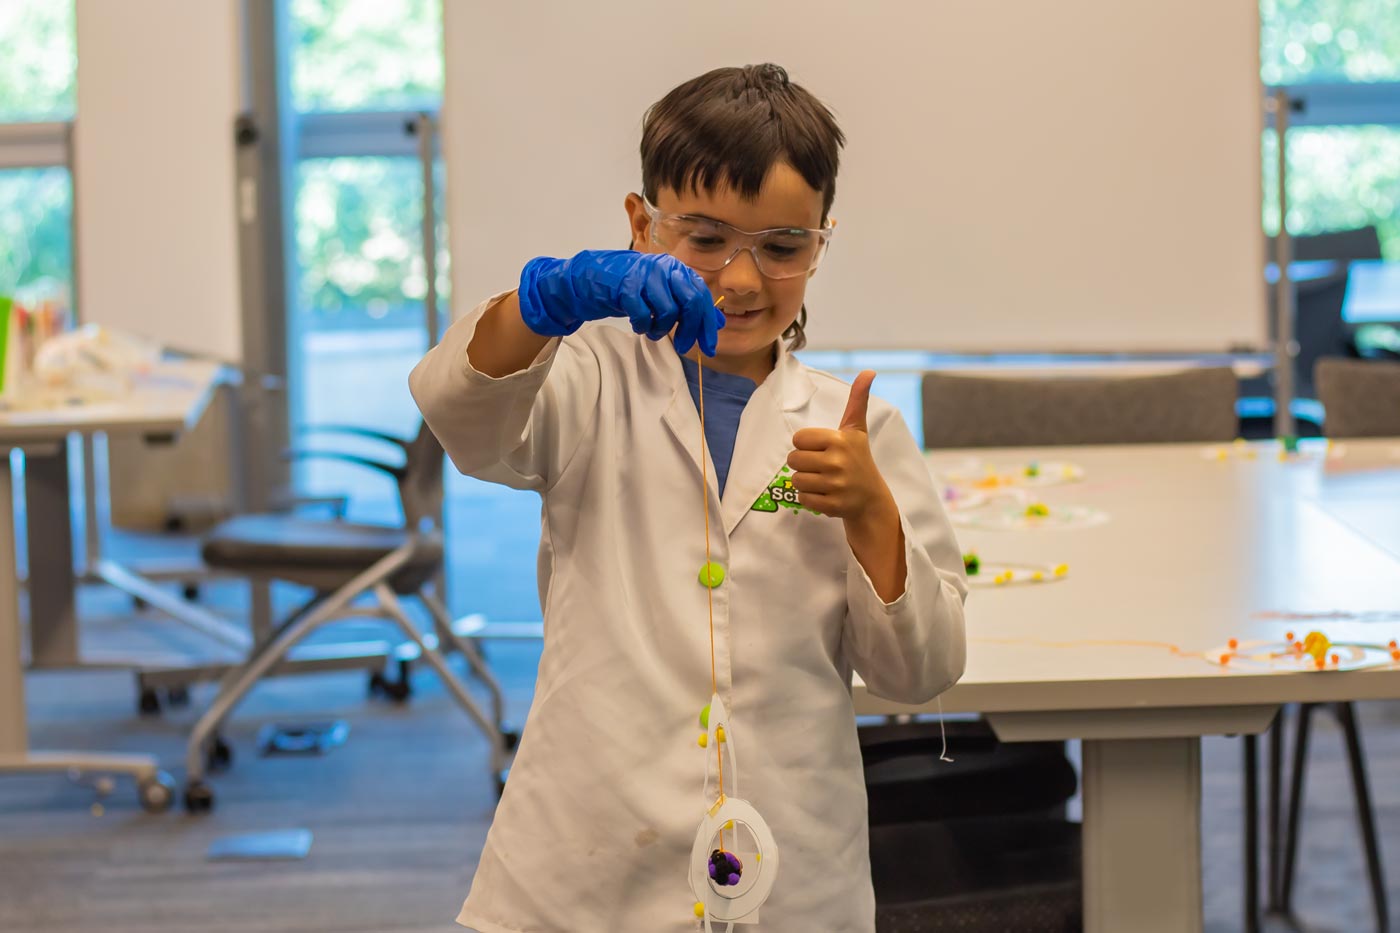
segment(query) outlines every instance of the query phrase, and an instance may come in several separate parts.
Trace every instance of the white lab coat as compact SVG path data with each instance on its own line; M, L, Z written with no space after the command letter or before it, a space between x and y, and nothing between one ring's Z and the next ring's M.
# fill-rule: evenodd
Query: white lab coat
M707 801L701 798L708 753L697 745L699 712L712 694L706 592L698 576L704 557L699 418L674 348L605 324L591 324L549 346L528 369L496 380L472 369L466 351L476 325L493 298L454 325L411 374L413 397L454 464L468 475L542 493L542 533L538 564L545 637L536 692L515 763L458 922L483 933L663 933L696 929L688 877L688 853ZM728 573L713 595L718 688L730 712L738 757L739 791L767 820L783 857L777 885L761 911L756 933L872 933L874 925L864 784L849 684L854 668L878 696L923 702L954 684L964 668L964 579L960 553L917 445L895 408L876 398L869 405L873 454L899 506L906 542L905 594L885 605L849 549L840 520L786 508L765 512L750 509L785 464L797 429L839 424L850 386L779 351L774 372L758 387L742 415L724 497L718 498L713 465L708 466L711 555Z

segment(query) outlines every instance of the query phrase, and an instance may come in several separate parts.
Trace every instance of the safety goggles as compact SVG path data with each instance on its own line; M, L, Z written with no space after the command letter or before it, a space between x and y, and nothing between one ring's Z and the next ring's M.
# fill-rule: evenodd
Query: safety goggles
M700 216L663 212L644 198L643 203L650 219L651 241L698 272L719 272L743 251L750 252L760 273L769 279L784 279L805 275L817 268L824 256L835 229L834 221L819 229L792 227L773 228L755 232L743 231L729 224Z

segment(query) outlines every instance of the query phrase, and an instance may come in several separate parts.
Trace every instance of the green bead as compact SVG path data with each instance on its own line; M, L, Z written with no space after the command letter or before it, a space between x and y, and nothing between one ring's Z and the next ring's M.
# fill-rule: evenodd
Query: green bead
M720 586L723 582L725 577L725 572L723 566L715 562L711 561L703 565L699 574L699 581L704 585L708 587L713 588Z
M699 719L701 729L708 730L708 722L711 708L709 703L702 708Z

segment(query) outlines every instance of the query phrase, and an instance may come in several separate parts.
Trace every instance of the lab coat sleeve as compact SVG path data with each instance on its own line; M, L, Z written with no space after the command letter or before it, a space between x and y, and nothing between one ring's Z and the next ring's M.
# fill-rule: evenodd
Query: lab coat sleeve
M464 474L516 488L542 491L552 486L597 421L601 378L598 358L582 333L551 341L527 369L495 379L472 368L467 350L479 320L504 294L488 299L450 327L441 341L416 366L409 377L410 391L425 420L455 466Z
M846 578L848 610L843 635L844 656L874 695L899 703L925 703L956 683L964 671L966 651L964 609L967 587L961 553L923 457L900 414L892 406L872 404L870 439L873 455L898 505L905 542L906 578L904 592L891 603L884 603L854 554L849 554Z

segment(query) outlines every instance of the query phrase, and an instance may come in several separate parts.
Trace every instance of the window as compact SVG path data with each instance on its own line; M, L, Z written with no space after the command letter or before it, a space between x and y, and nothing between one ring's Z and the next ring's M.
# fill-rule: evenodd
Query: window
M71 274L71 187L67 170L63 168L37 168L0 171L0 292L33 304L52 299L66 305Z
M1390 260L1400 260L1400 126L1301 126L1289 130L1288 229L1296 235L1375 225L1379 230L1383 252ZM1270 236L1277 232L1277 135L1269 131L1264 137L1265 227Z
M443 77L442 53L441 0L293 0L291 7L294 49L291 73L292 107L299 112L339 112L365 110L435 109L441 98Z
M1288 143L1288 229L1295 234L1309 234L1368 225L1377 225L1387 258L1400 261L1400 46L1400 0L1261 0L1261 74L1266 84L1285 87L1300 110L1290 116ZM1264 134L1265 226L1270 234L1277 232L1277 137L1272 131Z
M73 3L50 0L0 0L0 35L7 37L0 60L0 123L51 121L69 119L74 114L76 59Z
M286 188L293 205L289 247L293 252L288 319L289 374L293 425L354 424L402 434L416 423L416 411L407 390L407 373L426 348L424 305L427 287L422 237L423 184L417 139L406 129L420 111L435 114L442 94L441 0L289 0L283 9L289 59L287 97L292 106L290 139L297 157ZM351 492L361 516L380 517L379 509L391 509L395 494L389 483L369 481L353 468L312 460L299 468L296 484L306 492ZM439 222L437 286L440 312L446 307L446 236ZM444 216L439 195L435 215Z
M0 0L0 34L8 38L0 59L0 295L15 296L28 303L53 300L65 306L70 302L72 192L68 164L68 125L75 108L74 4L49 0Z
M1400 78L1400 0L1261 0L1261 57L1263 81L1270 85L1290 85L1322 81L1341 82L1395 81Z

